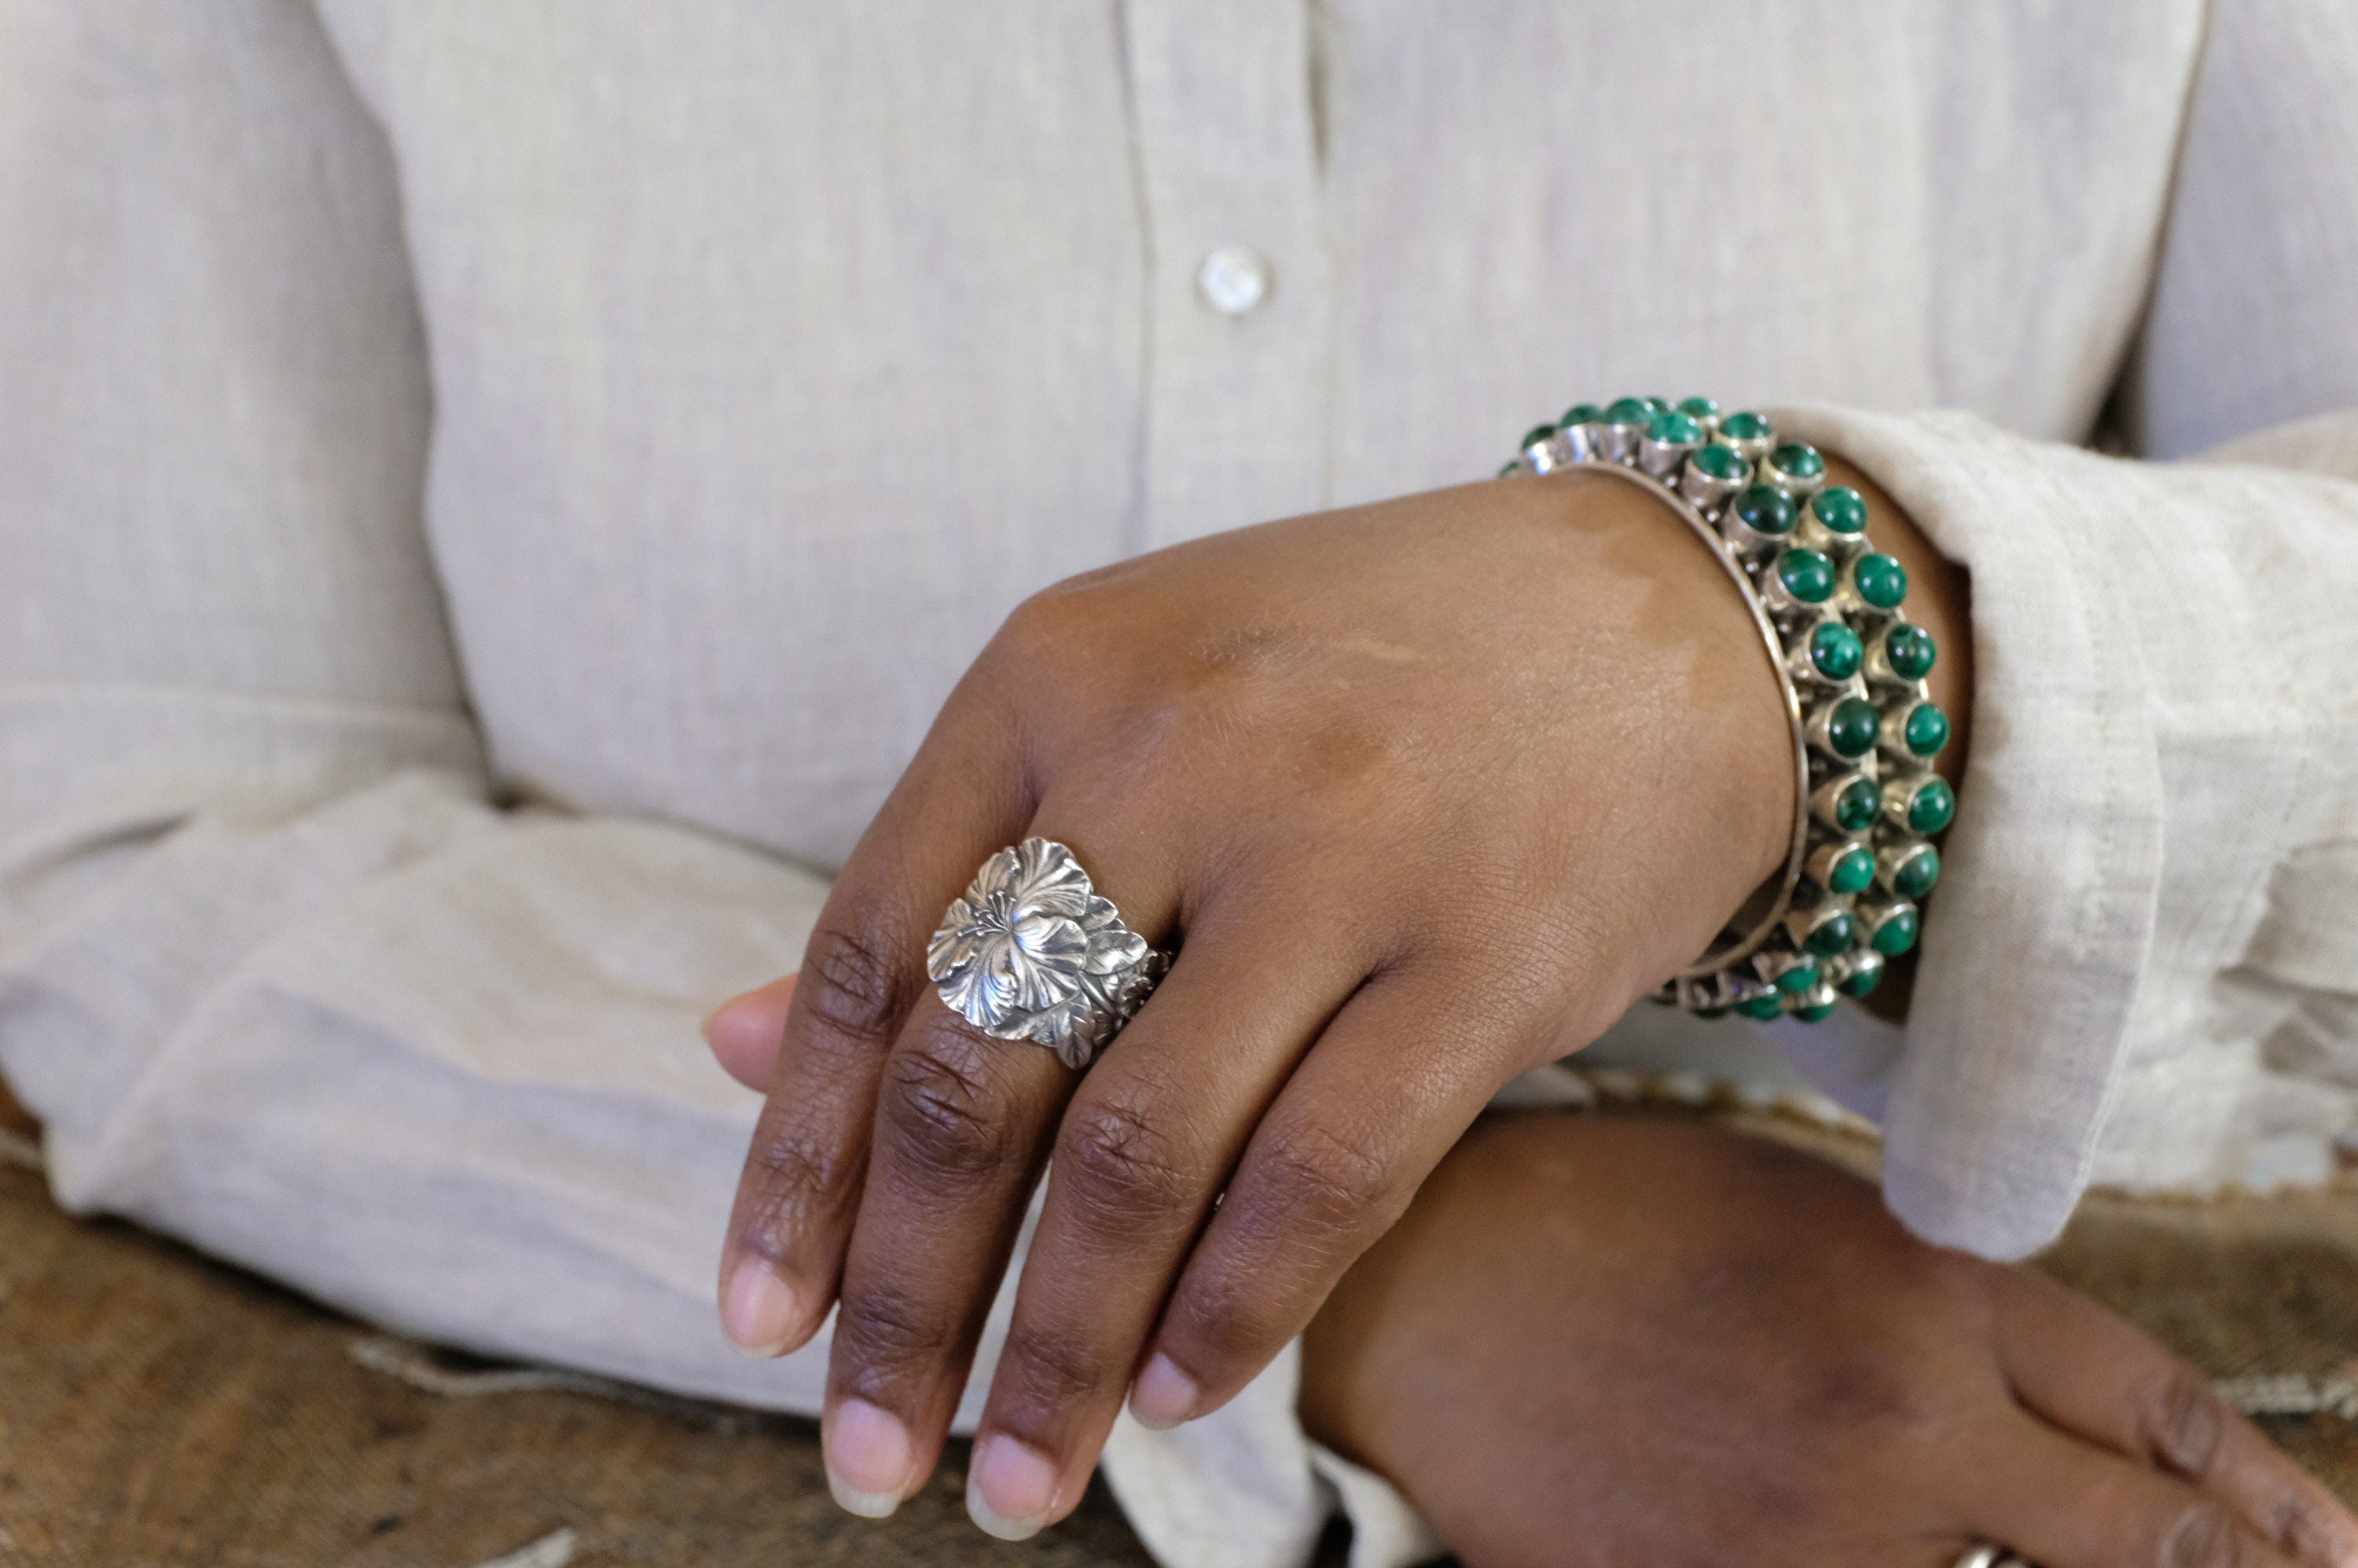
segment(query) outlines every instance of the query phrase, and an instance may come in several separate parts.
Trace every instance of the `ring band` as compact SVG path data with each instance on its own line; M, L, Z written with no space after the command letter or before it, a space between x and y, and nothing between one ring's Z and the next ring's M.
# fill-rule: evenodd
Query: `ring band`
M1034 836L986 860L965 895L952 902L928 947L926 971L946 1004L989 1035L1004 1040L1029 1040L1050 1047L1069 1068L1084 1070L1146 1001L1169 960L1124 923L1113 903L1100 896L1068 846Z

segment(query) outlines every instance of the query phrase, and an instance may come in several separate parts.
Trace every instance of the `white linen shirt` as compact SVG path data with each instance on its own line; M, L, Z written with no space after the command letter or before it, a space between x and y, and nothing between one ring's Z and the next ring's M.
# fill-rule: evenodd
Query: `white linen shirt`
M616 0L0 0L0 1068L44 1120L60 1200L139 1218L377 1321L455 1344L784 1409L817 1409L827 1342L772 1364L734 1357L714 1326L714 1262L755 1108L697 1044L698 1015L730 990L793 968L826 883L966 662L1025 593L1127 554L1240 524L1480 477L1523 428L1578 398L1653 391L1762 405L1868 469L1973 577L1974 744L1909 1031L1769 1032L1887 1136L1888 1199L1924 1235L2005 1257L2042 1244L2089 1181L2187 1189L2325 1175L2358 1098L2358 11L2331 0L1783 0L1617 7L1522 0L903 0L642 5ZM1395 1495L1303 1443L1288 1356L1221 1414L1165 1435L1121 1424L1106 1465L1151 1549L1183 1568L1300 1563L1339 1492L1366 1563L1405 1562L1424 1544ZM1006 1320L1002 1298L959 1421L971 1423ZM2132 458L2084 451L2109 402Z

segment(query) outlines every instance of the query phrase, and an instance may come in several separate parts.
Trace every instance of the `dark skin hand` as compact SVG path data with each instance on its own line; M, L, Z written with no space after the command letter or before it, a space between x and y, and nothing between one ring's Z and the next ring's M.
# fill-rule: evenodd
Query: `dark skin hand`
M2200 1375L2115 1315L2039 1274L1935 1248L1909 1237L1864 1183L1807 1156L1701 1121L1551 1114L1484 1116L1431 1174L1403 1218L1344 1275L1304 1334L1301 1414L1313 1436L1399 1485L1469 1568L1739 1563L1757 1568L1947 1568L1975 1541L2002 1541L2048 1568L2323 1568L2358 1564L2358 1519L2221 1400ZM773 1070L791 981L732 1001L707 1024L717 1058L755 1090Z
M1575 471L1461 487L1222 534L1071 579L1020 608L968 674L835 883L784 1014L721 1266L722 1325L749 1354L784 1354L837 1312L826 1429L830 1476L846 1508L886 1514L930 1475L1035 1178L1048 1185L970 1467L969 1509L987 1530L1018 1540L1070 1511L1126 1396L1140 1421L1169 1426L1219 1408L1307 1324L1337 1278L1404 1210L1422 1180L1507 1079L1581 1047L1696 953L1787 856L1793 807L1790 744L1771 669L1739 598L1706 549L1652 497L1611 479ZM1134 929L1181 956L1149 1003L1084 1078L1044 1052L988 1039L940 1002L922 968L932 929L988 855L1031 834L1068 843ZM1963 583L1871 488L1870 533L1917 575L1909 606L1943 644L1933 696L1962 719L1969 697Z
M1403 1219L1346 1275L1306 1336L1302 1413L1312 1433L1401 1486L1469 1568L1741 1563L1752 1568L1946 1568L1975 1541L2002 1542L2047 1568L2270 1568L2358 1562L2358 1519L2222 1401L2198 1374L2118 1317L2043 1276L1927 1246L1905 1234L1866 1184L1811 1157L1701 1122L1529 1114L1485 1119L1440 1165Z

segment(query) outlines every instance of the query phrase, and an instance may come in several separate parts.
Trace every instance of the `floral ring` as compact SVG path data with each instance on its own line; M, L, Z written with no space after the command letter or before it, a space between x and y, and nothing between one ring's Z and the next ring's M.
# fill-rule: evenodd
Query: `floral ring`
M1067 1066L1084 1070L1142 1005L1167 967L1167 957L1125 925L1114 904L1096 892L1089 877L1067 846L1034 836L985 861L967 892L951 903L928 946L927 971L946 1004L999 1040L1031 1040L1052 1048Z

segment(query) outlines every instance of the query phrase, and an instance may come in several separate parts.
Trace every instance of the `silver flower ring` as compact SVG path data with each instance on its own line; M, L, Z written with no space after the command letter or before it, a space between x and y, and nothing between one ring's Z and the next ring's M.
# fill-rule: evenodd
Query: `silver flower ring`
M1167 966L1167 957L1123 923L1114 904L1097 893L1089 877L1067 846L1035 836L987 860L965 894L951 903L927 950L927 972L946 1003L988 1034L1004 1040L1030 1040L1052 1048L1067 1066L1084 1070L1144 1003Z

